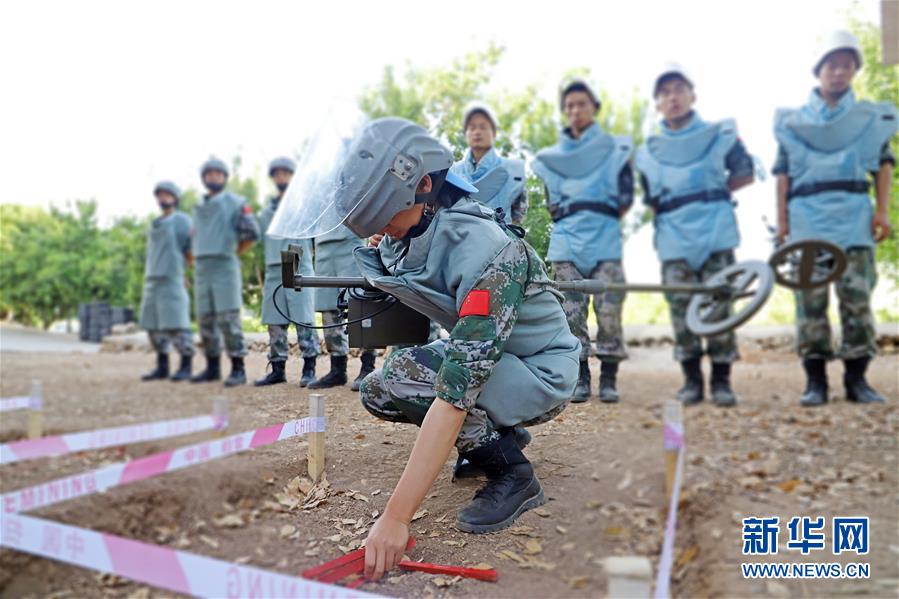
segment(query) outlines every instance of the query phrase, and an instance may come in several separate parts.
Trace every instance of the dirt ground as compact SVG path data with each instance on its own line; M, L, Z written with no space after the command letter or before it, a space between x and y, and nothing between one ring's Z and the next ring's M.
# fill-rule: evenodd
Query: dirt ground
M843 401L840 363L830 365L833 403L820 410L799 409L796 400L804 384L797 358L784 352L745 352L734 381L741 403L729 411L702 404L686 411L687 459L677 538L673 592L677 597L846 596L896 597L899 592L899 411L899 356L887 355L873 362L870 381L889 399L885 406L859 407ZM524 514L513 529L489 535L468 535L454 530L455 513L477 489L478 481L451 482L449 461L411 528L419 544L410 557L431 562L460 565L490 564L501 573L497 584L397 572L383 583L368 583L362 589L394 596L593 597L605 595L606 582L601 559L613 555L645 555L657 564L665 518L661 408L681 382L668 348L634 348L619 377L623 401L614 407L592 402L569 407L558 420L537 428L529 453L550 501L541 509ZM360 544L397 480L416 434L415 428L377 421L364 411L349 388L327 391L327 499L311 509L288 508L276 498L295 477L305 475L306 442L291 440L36 511L33 515L291 574L339 556ZM0 397L27 393L32 377L44 381L46 435L208 413L214 396L230 399L232 433L306 416L308 392L297 388L298 360L289 361L290 384L260 389L249 386L226 390L218 384L139 383L139 375L150 368L153 356L140 352L90 354L2 354ZM828 516L871 516L871 579L860 581L752 581L741 578L741 517L752 516ZM169 593L12 551L0 549L0 597L162 597ZM2 492L205 439L208 433L162 441L8 465L0 470ZM24 437L25 415L15 413L2 415L0 439L5 442ZM781 552L769 561L841 561L828 552L806 558L785 549L782 531ZM250 377L260 376L266 366L262 353L247 358Z

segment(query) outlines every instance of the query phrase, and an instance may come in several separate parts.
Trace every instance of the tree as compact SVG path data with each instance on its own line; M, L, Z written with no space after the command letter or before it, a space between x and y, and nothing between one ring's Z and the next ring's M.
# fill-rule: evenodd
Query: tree
M462 157L466 148L462 120L465 105L476 100L486 100L494 109L500 126L495 145L500 153L507 156L531 159L538 150L556 143L561 127L561 118L557 98L548 99L542 96L534 83L518 91L499 90L488 95L487 87L504 51L502 46L491 44L485 50L468 52L446 67L425 69L409 65L401 79L393 67L386 67L379 83L366 89L358 100L361 108L369 117L398 116L419 123L451 147L457 160ZM647 107L634 90L629 98L617 100L605 93L601 93L602 109L598 118L599 124L610 133L631 135L637 144L642 141ZM547 254L551 220L545 206L545 195L542 182L531 173L526 184L530 205L525 224L528 240L543 257ZM577 75L589 77L589 69L578 68L570 71L565 78ZM646 222L640 218L635 218L638 223Z
M860 97L873 100L896 103L899 96L899 66L884 65L882 60L880 28L871 23L858 20L855 16L849 16L849 28L858 38L862 48L864 66L853 81L853 86ZM877 258L878 268L895 286L899 286L899 237L894 230L891 235L877 246ZM894 168L888 210L890 222L894 225L899 222L899 169ZM899 156L899 136L894 136L890 143L894 156Z

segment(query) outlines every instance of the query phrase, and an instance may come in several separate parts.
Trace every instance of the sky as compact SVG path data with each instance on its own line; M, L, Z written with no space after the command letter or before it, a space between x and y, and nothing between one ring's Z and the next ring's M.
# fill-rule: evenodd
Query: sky
M612 94L629 94L635 87L647 97L656 71L668 60L685 64L696 82L697 109L705 119L734 117L747 148L769 169L776 149L770 125L775 107L802 104L815 82L811 73L816 43L827 31L843 27L852 6L860 18L879 23L879 0L679 0L531 2L470 1L366 2L207 1L53 2L4 2L0 8L0 153L4 185L0 202L37 205L62 204L71 199L96 198L102 219L128 214L141 216L156 209L151 187L160 179L171 179L183 186L199 186L198 165L210 155L244 157L243 174L264 173L266 162L276 155L296 153L335 98L355 98L366 85L376 83L386 65L436 66L495 40L507 49L490 85L511 90L537 81L547 98L553 98L562 73L575 66L589 66L596 82ZM737 258L766 259L772 249L761 217L774 215L774 182L770 177L737 194L742 241ZM629 280L658 281L658 262L645 259L651 249L651 227L644 227L625 247L625 265Z

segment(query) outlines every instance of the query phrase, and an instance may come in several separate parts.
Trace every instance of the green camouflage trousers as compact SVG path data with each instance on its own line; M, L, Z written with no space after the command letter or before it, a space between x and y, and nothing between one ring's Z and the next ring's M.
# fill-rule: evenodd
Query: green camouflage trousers
M847 251L847 269L834 285L839 304L839 312L842 329L842 341L838 356L844 359L853 359L876 355L877 351L874 319L870 304L870 299L877 281L873 250L869 248L852 248ZM829 286L796 292L797 334L797 350L800 357L829 359L834 357L831 328L827 313L829 302Z
M702 357L704 353L708 354L713 363L731 363L739 359L735 334L731 332L706 338L706 351L703 347L703 339L690 331L686 324L686 311L693 294L683 293L664 293L668 305L675 338L674 357L679 362ZM662 265L662 284L686 284L703 282L735 262L734 252L730 249L712 254L698 271L694 271L684 260L665 261Z
M288 357L289 350L288 335L289 325L268 325L268 329L270 350L268 356L269 362L285 362ZM302 358L314 358L320 354L319 341L316 329L295 325L300 353Z
M345 327L341 326L322 330L327 351L332 356L346 356L349 352L349 342ZM336 310L322 312L322 322L323 326L335 325L339 322L339 312ZM363 349L362 354L374 354L374 350L370 349Z
M190 330L160 330L148 331L148 335L152 346L156 353L169 353L172 344L178 353L183 356L193 356L195 352L192 334Z
M595 355L605 362L618 362L628 358L623 338L622 323L622 309L625 296L625 292L610 291L600 294L594 294L592 298L597 324ZM580 340L582 348L581 361L590 358L592 346L589 335L588 322L589 294L565 291L564 295L563 308L572 333ZM609 283L625 283L625 277L621 261L603 261L587 278ZM552 262L553 278L559 281L579 280L585 278L572 262Z
M199 326L205 355L209 357L216 357L222 354L222 343L221 338L223 333L228 355L233 358L246 356L247 352L241 322L239 309L230 311L216 312L204 314L199 317Z
M386 359L382 368L371 373L361 383L360 398L364 408L377 418L388 421L414 424L420 427L428 410L436 397L435 385L438 373L444 361L444 348L448 341L440 340L426 345L394 350ZM470 451L497 441L501 437L485 411L473 405L469 410L455 445L459 452ZM566 403L542 416L519 426L534 426L551 420L564 410ZM466 409L461 400L457 408Z

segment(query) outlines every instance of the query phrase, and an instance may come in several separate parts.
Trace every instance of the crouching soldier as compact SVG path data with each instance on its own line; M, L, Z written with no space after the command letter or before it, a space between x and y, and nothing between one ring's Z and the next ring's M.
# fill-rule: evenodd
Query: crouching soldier
M162 214L153 220L148 235L144 290L140 312L140 324L148 333L152 345L157 354L157 368L141 378L145 381L164 379L169 376L169 350L172 343L181 357L179 370L172 375L171 380L180 381L190 379L192 358L195 352L190 325L190 308L186 285L185 271L192 259L190 248L191 218L177 209L181 192L173 182L162 181L155 186L154 193Z

